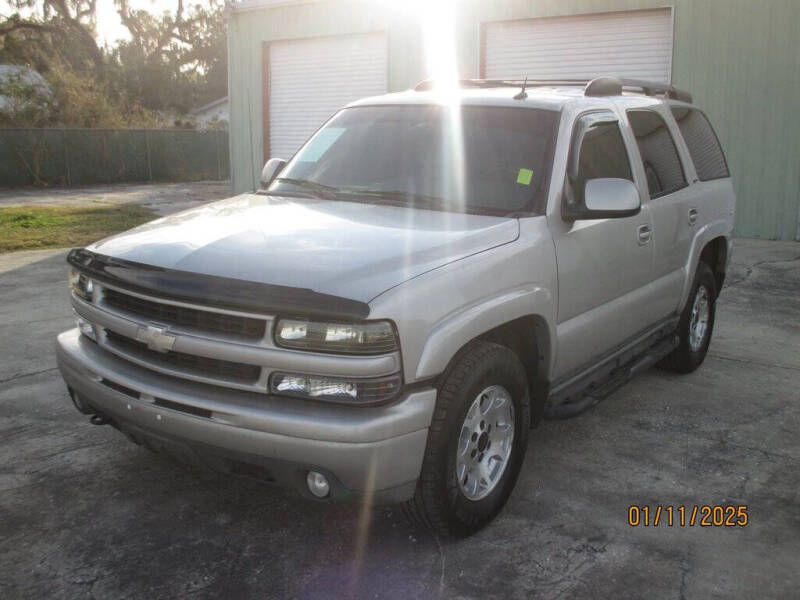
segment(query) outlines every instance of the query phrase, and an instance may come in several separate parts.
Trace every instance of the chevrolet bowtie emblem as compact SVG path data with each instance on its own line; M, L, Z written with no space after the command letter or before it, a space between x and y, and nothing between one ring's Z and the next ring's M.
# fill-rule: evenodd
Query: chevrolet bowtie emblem
M168 334L166 326L149 325L139 327L136 334L136 339L141 342L146 343L148 348L152 350L164 353L172 349L176 340L176 337Z

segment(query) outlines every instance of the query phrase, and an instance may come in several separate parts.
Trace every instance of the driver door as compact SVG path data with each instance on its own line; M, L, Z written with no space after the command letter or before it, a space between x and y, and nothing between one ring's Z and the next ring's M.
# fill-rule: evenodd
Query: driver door
M556 251L559 289L557 326L558 346L555 369L555 378L576 374L616 347L648 326L648 310L645 289L650 282L653 259L653 224L648 206L643 202L640 214L627 217L569 221L558 214L551 215L550 221ZM619 178L633 181L629 149L634 142L613 111L596 111L578 117L574 125L562 204L581 203L586 181L597 178Z

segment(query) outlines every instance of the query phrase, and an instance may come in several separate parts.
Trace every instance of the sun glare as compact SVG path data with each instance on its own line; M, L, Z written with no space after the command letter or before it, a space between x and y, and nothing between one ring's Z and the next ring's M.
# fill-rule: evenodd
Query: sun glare
M434 93L437 103L443 107L446 116L442 121L442 155L440 179L442 183L441 196L447 203L464 205L466 197L464 183L466 179L459 85L460 76L457 57L456 20L457 0L405 0L401 2L392 2L411 20L416 20L422 35L424 58L425 78L432 80ZM373 514L371 505L367 501L361 508L351 582L354 590L360 580L364 557L367 550L370 525ZM445 212L446 218L455 213ZM386 3L392 0L373 0ZM411 256L410 248L405 256ZM408 219L413 218L410 211Z
M464 203L465 159L463 149L463 137L459 93L459 72L457 56L456 23L456 0L436 0L425 2L421 0L412 0L409 7L420 21L423 37L425 63L427 75L433 82L433 90L446 112L446 117L443 121L443 147L444 158L442 165L443 194L448 200L460 203Z
M455 0L441 0L430 2L412 2L411 7L416 9L416 14L421 22L423 36L426 70L429 77L434 80L436 89L443 95L454 95L456 90L459 76L458 69L455 30Z
M455 28L455 0L441 0L428 4L428 9L421 12L425 56L428 73L433 80L435 92L446 111L446 117L443 121L443 142L442 150L444 154L442 180L444 185L443 196L462 205L465 198L464 182L465 178L465 163L458 81L459 77Z

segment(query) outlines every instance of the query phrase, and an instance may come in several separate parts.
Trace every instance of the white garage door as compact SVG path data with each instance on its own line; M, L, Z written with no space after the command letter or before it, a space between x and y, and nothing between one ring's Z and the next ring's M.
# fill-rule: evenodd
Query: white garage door
M658 9L488 23L485 30L484 78L548 79L571 78L586 79L606 75L670 82L673 32L671 8Z
M344 105L362 97L387 93L387 40L385 34L367 34L271 43L269 49L269 156L287 159L335 112Z

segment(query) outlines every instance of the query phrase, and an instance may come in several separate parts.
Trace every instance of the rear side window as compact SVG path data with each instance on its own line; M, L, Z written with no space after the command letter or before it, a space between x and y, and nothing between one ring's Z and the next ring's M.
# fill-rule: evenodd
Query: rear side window
M647 180L650 197L654 198L668 194L680 189L687 185L681 162L673 139L664 120L658 113L648 110L629 110L627 115L637 143Z
M617 123L601 123L588 129L583 138L580 148L577 177L571 181L573 192L575 196L574 200L578 205L582 205L585 185L588 180L599 178L620 178L632 181L631 169L623 138ZM573 146L572 153L576 150Z
M699 110L680 107L673 107L672 112L679 126L682 135L687 145L699 179L705 181L728 177L729 173L724 155L716 134L704 114Z

